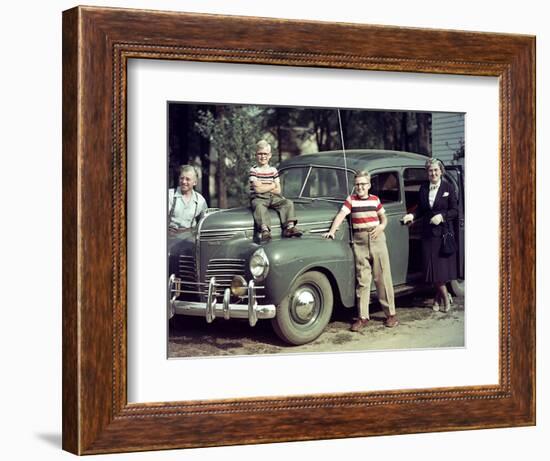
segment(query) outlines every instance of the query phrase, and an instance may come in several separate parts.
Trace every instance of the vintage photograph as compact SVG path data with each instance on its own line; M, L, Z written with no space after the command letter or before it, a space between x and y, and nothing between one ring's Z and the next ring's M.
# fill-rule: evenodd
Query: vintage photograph
M392 111L361 109L269 106L168 102L167 289L168 358L464 347L464 224L465 146L464 113Z
M55 207L46 210L48 224L62 210L62 226L52 253L63 274L53 270L57 311L55 335L62 325L62 431L38 420L31 438L79 455L228 446L352 438L369 437L368 449L413 453L420 437L443 441L434 453L468 445L461 435L444 437L444 432L485 429L521 427L536 438L537 408L537 252L536 109L536 30L521 25L521 13L508 24L488 21L484 33L467 21L461 30L448 29L450 23L407 13L394 27L389 16L377 24L365 24L365 17L314 17L318 9L278 16L244 9L227 15L79 5L62 13L62 122L46 132L62 150L62 167L37 151L54 170ZM515 444L491 440L496 455L521 450L525 437ZM46 388L35 406L38 410L58 391ZM475 21L494 18L495 8L487 8ZM53 16L57 32L40 34L59 38L59 10ZM405 434L401 448L386 436ZM29 445L29 437L14 445L13 451ZM23 344L18 328L10 344ZM22 182L18 177L10 188L19 192ZM60 91L40 91L59 100ZM346 453L339 442L332 454Z

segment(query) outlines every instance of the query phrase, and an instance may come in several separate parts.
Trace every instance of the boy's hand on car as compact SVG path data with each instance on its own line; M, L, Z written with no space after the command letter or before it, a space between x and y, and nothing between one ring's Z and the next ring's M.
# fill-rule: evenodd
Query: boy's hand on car
M323 238L326 239L334 239L335 237L334 233L329 231L330 232L328 232L324 234L323 233Z

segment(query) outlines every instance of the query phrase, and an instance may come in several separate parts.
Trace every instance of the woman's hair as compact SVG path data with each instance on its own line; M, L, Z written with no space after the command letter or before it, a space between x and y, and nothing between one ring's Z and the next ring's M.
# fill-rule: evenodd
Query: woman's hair
M428 170L430 166L435 165L437 165L441 171L442 175L445 173L445 169L444 165L442 161L436 158L430 158L426 160L425 165L425 169Z

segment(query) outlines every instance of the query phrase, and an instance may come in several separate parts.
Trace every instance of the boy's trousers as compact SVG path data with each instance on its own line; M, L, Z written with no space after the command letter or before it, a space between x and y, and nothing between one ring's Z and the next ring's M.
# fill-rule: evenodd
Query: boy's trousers
M292 201L285 198L283 196L271 193L263 193L261 194L255 194L251 199L251 206L256 225L260 230L263 224L264 225L271 229L270 215L268 209L271 208L276 210L279 214L281 223L285 226L290 222L298 222L295 216L294 205Z
M395 308L393 284L392 280L389 256L386 241L385 234L382 232L376 239L372 239L370 232L366 231L354 232L354 249L356 272L356 293L360 319L369 319L369 308L371 284L373 277L376 288L379 301L387 317L390 315L395 315Z

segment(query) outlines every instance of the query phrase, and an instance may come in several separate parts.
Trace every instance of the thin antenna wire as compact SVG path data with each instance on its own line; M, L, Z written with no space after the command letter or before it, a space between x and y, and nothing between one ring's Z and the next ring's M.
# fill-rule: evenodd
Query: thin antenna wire
M344 141L342 125L340 111L340 109L337 109L341 138L341 142L344 159L345 176L346 182L346 186L347 196L351 195L350 194L348 175L347 166L347 160ZM353 234L351 222L349 222L348 226L348 230L349 242L352 247L354 244Z
M346 186L346 190L348 197L350 194L347 166L347 161L345 147L343 133L342 124L341 120L340 109L337 109L339 123L341 139L341 143L344 159L345 174Z

